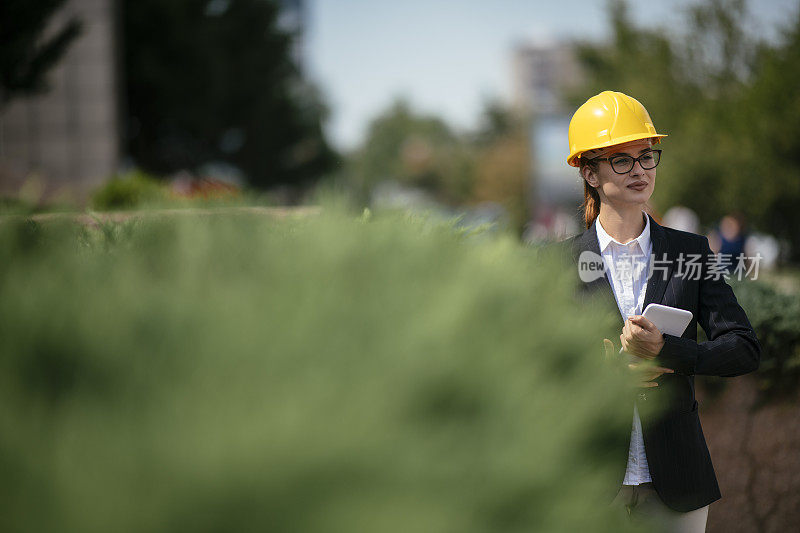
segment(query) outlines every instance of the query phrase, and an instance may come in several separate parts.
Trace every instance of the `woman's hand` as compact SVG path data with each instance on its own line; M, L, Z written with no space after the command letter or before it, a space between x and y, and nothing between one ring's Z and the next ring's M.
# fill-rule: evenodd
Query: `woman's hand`
M639 363L629 363L628 367L636 376L637 381L635 386L643 388L657 387L659 384L655 380L665 373L674 373L674 370L662 367Z
M665 343L663 336L651 321L642 315L634 315L625 321L620 338L624 351L631 355L649 360L653 359L659 354Z
M668 368L653 366L648 363L628 363L627 367L635 377L635 386L641 388L646 388L657 387L658 383L655 380L665 373L674 373L674 370ZM606 361L610 362L617 361L620 357L624 357L621 353L617 351L612 341L608 339L603 339Z

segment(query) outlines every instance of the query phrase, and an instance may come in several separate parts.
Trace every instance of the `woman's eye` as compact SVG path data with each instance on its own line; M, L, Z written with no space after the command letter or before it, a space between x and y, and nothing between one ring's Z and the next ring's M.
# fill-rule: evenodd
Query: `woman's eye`
M649 162L653 160L653 155L651 154L648 154L641 156L640 160L647 162Z

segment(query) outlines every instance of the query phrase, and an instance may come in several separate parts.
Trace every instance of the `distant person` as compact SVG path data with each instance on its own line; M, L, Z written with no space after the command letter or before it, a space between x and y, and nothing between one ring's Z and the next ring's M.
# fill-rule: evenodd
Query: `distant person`
M646 368L636 363L629 365L640 391L632 399L633 419L626 465L620 464L620 488L613 503L635 521L649 521L669 532L705 532L709 505L721 496L699 419L694 382L694 375L735 376L754 371L759 365L761 347L744 311L722 276L707 277L709 246L706 237L662 226L644 211L654 190L661 150L654 147L665 135L657 132L646 109L639 101L622 93L605 91L589 99L575 112L569 125L569 165L579 168L585 191L583 207L586 231L560 244L576 263L585 257L596 258L605 268L605 275L581 283L583 292L603 295L620 316L620 341L627 354L639 362L652 361L658 366ZM693 319L680 337L662 333L641 313L650 302L692 311ZM699 275L689 275L679 258L695 253L703 258ZM697 343L697 324L703 328L709 341ZM612 341L605 339L606 354L617 354ZM665 270L647 273L656 260Z
M741 215L735 214L730 214L723 217L717 227L709 236L709 240L712 250L718 254L718 262L722 264L725 271L729 272L734 269L739 260L740 254L745 254L745 246L747 238L744 227L744 219Z

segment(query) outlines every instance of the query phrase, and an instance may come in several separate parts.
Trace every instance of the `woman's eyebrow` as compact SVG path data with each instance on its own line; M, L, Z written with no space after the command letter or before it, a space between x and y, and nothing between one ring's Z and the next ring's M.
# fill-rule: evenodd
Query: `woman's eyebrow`
M632 157L634 157L632 155L626 152L616 152L614 153L609 155L608 157L614 156L621 155ZM644 153L648 151L651 151L653 149L650 147L643 149L638 153L640 154Z

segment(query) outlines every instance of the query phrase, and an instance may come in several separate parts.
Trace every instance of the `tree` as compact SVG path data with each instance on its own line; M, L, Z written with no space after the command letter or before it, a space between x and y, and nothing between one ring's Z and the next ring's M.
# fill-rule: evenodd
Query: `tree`
M400 98L371 122L363 146L351 156L349 168L350 179L362 201L366 200L373 187L382 181L391 181L425 190L442 202L453 205L489 202L500 204L506 209L511 226L520 233L528 219L527 205L530 170L530 156L525 123L497 99L489 99L484 104L478 129L457 134L442 118L415 111L407 101Z
M500 101L491 99L484 103L480 125L475 135L474 149L476 153L475 181L472 196L472 201L497 203L504 206L508 213L511 225L518 233L522 232L529 218L528 206L531 171L531 157L527 124Z
M753 158L752 174L749 178L750 190L746 201L760 212L759 222L794 245L791 254L795 260L800 260L800 168L800 95L796 89L800 84L800 11L792 24L784 30L781 44L773 47L762 47L759 56L756 78L743 103L743 108L749 110L748 116L742 122L742 127L748 135L748 151Z
M514 230L521 233L529 217L528 204L530 181L530 160L531 156L527 137L523 135L509 135L500 138L482 150L478 156L473 200L481 202L493 202L503 205L508 212L510 223Z
M456 135L444 121L437 117L420 113L412 109L407 100L399 99L371 122L363 145L351 158L351 175L360 196L364 199L373 186L383 181L392 181L426 190L445 202L458 203L467 199L471 193L473 164L468 146L465 140Z
M495 97L486 98L483 103L479 125L474 137L475 144L479 146L486 146L505 136L517 134L527 130L529 126L523 118L512 110L503 102Z
M141 167L157 173L167 173L182 169L194 169L209 161L222 161L242 168L251 185L264 188L279 185L303 186L311 183L333 165L335 158L321 131L326 110L316 89L302 77L290 54L293 37L276 26L280 7L271 0L231 0L210 10L208 2L196 0L127 0L122 3L124 31L124 68L127 97L127 150Z
M800 14L776 45L759 42L745 31L748 22L747 5L743 0L706 0L687 9L684 34L674 35L665 30L639 29L628 20L626 2L615 0L610 5L613 39L606 45L583 43L578 46L579 56L590 81L572 100L576 105L601 90L620 90L637 98L645 105L659 130L667 133L654 202L662 210L678 203L694 209L706 225L713 225L724 215L733 211L742 212L754 226L795 243L800 242L800 175L798 168L800 101L796 88L800 82ZM800 249L794 248L794 259L800 259Z
M46 74L63 56L69 46L80 33L82 24L74 16L50 32L46 32L48 23L55 12L64 4L65 0L39 0L35 2L28 0L3 0L0 4L0 111L15 97L40 92L46 89Z

